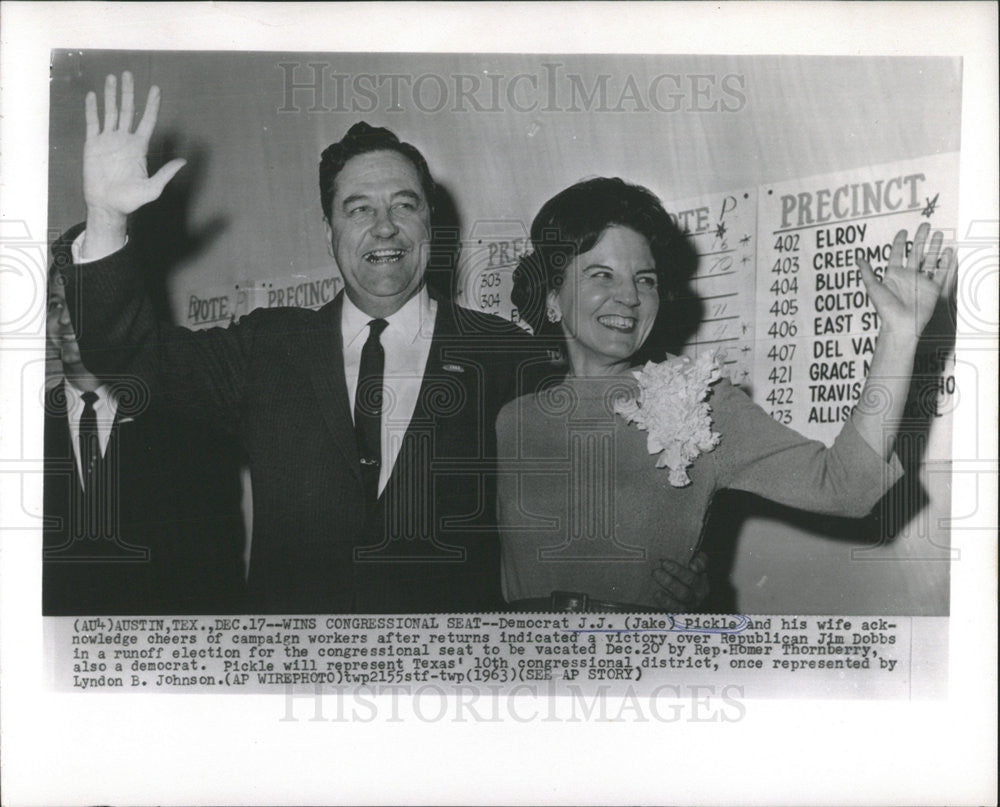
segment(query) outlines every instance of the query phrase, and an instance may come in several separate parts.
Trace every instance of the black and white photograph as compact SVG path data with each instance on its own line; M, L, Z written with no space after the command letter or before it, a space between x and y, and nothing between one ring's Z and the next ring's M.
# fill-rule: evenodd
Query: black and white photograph
M27 714L3 721L14 803L189 803L603 801L981 802L995 776L995 582L997 175L996 42L957 35L997 17L987 4L691 4L293 5L284 17L278 4L67 4L5 4L4 13L36 39L4 55L4 420L4 712L11 716L15 681L32 680L38 710L61 723L56 749L81 748L91 716L111 711L110 741L127 768L114 788L59 752L52 781L28 784L46 723ZM530 775L506 791L495 772L429 779L433 759L496 760L505 737ZM738 751L757 731L789 755L786 790L752 772L777 763ZM625 773L629 753L646 768L662 753L682 761L704 786ZM246 753L209 789L201 751L222 742ZM392 781L376 785L376 759L345 770L346 760L381 747L407 758ZM159 749L169 746L186 781L142 781ZM589 742L612 743L629 738L600 773L583 764ZM552 753L572 775L552 778L539 754L552 743L581 743ZM714 753L751 782L709 782ZM920 755L948 758L949 772L931 786ZM179 748L154 721L200 733ZM824 734L824 759L809 757L801 733ZM845 784L824 796L810 787L810 772ZM940 747L958 725L978 742ZM333 752L345 760L326 772L318 761ZM261 770L268 746L282 772ZM883 37L913 35L903 49ZM889 758L868 759L891 739Z
M955 246L958 174L960 62L943 58L559 56L56 51L52 60L49 225L60 232L49 280L47 334L62 368L47 397L47 505L43 600L46 614L187 613L415 613L549 610L553 592L568 592L593 610L732 613L948 615L950 424L954 398ZM884 92L858 94L875 73Z

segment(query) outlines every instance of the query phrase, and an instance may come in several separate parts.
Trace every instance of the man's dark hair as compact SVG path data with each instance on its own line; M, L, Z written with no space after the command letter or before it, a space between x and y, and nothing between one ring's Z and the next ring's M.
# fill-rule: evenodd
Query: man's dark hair
M409 143L403 142L389 129L382 127L373 127L363 121L352 126L341 140L330 145L322 152L319 168L319 181L321 204L325 219L331 220L334 191L336 178L349 160L358 155L381 151L393 151L408 159L416 169L427 203L434 210L437 187L431 175L426 161L418 149Z

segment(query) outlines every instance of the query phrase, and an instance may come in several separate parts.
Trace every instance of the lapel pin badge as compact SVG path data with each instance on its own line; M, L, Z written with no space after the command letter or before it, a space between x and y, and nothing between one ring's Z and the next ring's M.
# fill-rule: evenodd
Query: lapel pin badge
M456 373L465 373L465 368L460 365L451 363L447 363L442 365L442 369L449 372Z

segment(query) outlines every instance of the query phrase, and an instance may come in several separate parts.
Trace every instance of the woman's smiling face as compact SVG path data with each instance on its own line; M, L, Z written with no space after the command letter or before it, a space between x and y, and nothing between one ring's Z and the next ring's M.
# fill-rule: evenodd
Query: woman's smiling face
M628 368L630 357L637 352L649 336L659 308L658 278L652 253L645 237L628 227L612 226L605 231L592 249L575 257L567 266L560 289L549 292L548 305L559 316L574 374L580 376L618 373Z

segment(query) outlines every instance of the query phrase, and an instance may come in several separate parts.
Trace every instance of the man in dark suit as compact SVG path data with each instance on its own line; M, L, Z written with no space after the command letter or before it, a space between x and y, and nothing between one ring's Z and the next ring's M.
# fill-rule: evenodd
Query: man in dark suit
M217 460L222 447L192 426L170 421L153 408L142 386L133 378L101 379L88 371L82 360L60 282L50 282L47 304L47 338L54 365L46 386L43 558L43 615L218 613L238 612L243 609L242 535L235 475L226 478Z
M499 548L495 522L495 416L518 389L518 375L546 360L536 343L510 322L460 308L429 293L426 282L436 188L422 155L387 130L358 124L324 152L320 167L321 198L331 250L345 283L345 292L321 310L287 309L256 310L230 328L196 332L160 325L139 282L134 246L126 237L126 215L157 197L184 161L171 161L150 178L145 171L146 147L155 122L159 95L152 87L142 120L132 134L133 92L131 75L124 73L120 116L114 77L106 79L104 128L98 126L96 96L88 94L84 181L88 212L86 229L62 255L70 300L81 298L81 342L87 363L101 370L134 373L148 384L155 402L238 437L249 459L253 488L254 520L248 585L252 612L420 612L497 610L501 608Z

